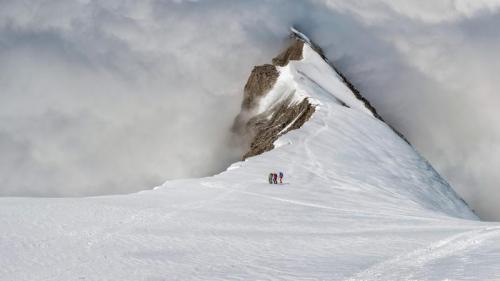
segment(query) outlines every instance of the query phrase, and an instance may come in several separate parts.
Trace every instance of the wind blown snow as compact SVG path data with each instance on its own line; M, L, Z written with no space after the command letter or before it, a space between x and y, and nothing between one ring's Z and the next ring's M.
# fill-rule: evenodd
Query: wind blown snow
M500 1L477 0L397 1L286 0L264 1L117 1L8 1L2 1L0 12L0 156L0 194L31 196L84 195L128 192L152 187L167 179L208 175L223 169L240 156L241 148L230 147L228 129L239 108L242 87L252 66L268 61L280 47L291 26L297 26L324 48L326 55L347 74L384 117L408 138L474 207L485 218L500 218L497 168L500 164L500 127L496 126L500 99L498 95L500 64L496 58L500 49L498 30Z

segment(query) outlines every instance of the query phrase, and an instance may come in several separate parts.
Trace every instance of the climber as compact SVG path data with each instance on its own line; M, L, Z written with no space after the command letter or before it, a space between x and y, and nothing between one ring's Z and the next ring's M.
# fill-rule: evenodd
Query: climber
M279 172L279 176L280 184L283 184L283 175L284 177L283 172Z
M273 173L270 173L268 177L269 183L269 184L273 184L273 176L274 178Z

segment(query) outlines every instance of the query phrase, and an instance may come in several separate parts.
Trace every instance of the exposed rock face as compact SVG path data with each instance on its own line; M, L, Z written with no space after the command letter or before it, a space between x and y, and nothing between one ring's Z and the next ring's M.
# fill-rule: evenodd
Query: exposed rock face
M254 114L261 98L265 96L273 87L279 77L279 73L276 66L286 66L292 60L298 60L302 59L302 55L304 42L295 38L293 38L289 47L272 60L273 64L267 64L254 67L244 89L244 98L242 104L242 110L234 122L233 129L239 136L247 140L250 149L244 154L243 159L274 149L273 143L282 135L287 133L288 131L300 128L311 117L315 110L306 98L300 102L292 102L292 96L288 97L264 112L259 114Z
M248 79L244 89L244 97L242 105L242 110L252 110L257 106L258 100L266 94L270 90L271 90L280 74L275 66L285 66L292 60L301 60L303 56L302 55L304 42L296 38L292 38L292 41L289 47L272 60L273 64L266 64L259 66L255 66Z
M291 60L301 60L303 57L303 50L304 42L300 40L296 39L292 39L292 44L284 51L279 55L272 60L273 64L279 66L286 66L289 62Z
M244 99L242 105L242 110L251 110L257 105L258 99L265 95L273 86L278 78L279 74L275 66L268 64L263 65L254 67L244 89Z
M307 122L315 111L315 109L306 98L297 104L291 104L291 99L289 98L268 111L251 118L246 125L248 130L253 134L253 136L249 151L243 156L243 159L260 154L273 149L274 147L273 143L282 135L292 130L298 129L306 122Z

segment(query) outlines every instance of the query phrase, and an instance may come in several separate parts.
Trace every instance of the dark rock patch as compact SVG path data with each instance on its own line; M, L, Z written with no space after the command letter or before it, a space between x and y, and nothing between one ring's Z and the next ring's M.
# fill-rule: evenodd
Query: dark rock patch
M291 103L291 97L273 107L268 111L251 118L246 125L246 133L251 136L251 140L250 147L247 153L244 154L243 159L261 154L274 148L274 142L281 136L292 130L298 129L305 123L308 121L315 111L315 107L309 103L308 99L305 99L298 103L294 104Z
M292 130L300 128L303 124L309 120L316 108L308 102L308 98L296 103L292 101L293 94L266 111L257 115L254 114L260 99L268 93L273 87L279 76L277 66L285 66L292 60L301 60L303 57L303 50L304 42L295 38L291 38L292 41L289 47L272 60L273 65L267 64L254 67L246 84L244 90L244 96L240 113L236 118L233 125L233 131L240 139L244 141L249 148L247 152L243 155L243 159L261 154L274 148L274 142L282 135Z
M250 110L254 108L257 104L260 97L264 96L274 85L279 76L279 72L274 65L266 64L265 65L257 66L253 69L244 89L244 97L242 105L242 110Z
M304 42L300 40L296 39L292 39L293 41L287 49L286 49L280 54L277 57L273 58L272 63L277 66L285 66L292 60L301 60L303 57L303 50Z

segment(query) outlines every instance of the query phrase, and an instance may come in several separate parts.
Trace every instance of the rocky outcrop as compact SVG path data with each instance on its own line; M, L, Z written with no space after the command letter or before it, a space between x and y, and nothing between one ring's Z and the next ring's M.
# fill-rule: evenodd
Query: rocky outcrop
M268 64L263 65L254 67L244 89L244 97L242 105L242 110L250 110L254 108L257 104L258 100L263 96L270 90L271 90L276 81L279 76L279 74L275 66Z
M260 154L273 149L275 141L282 135L292 130L300 128L311 117L315 110L314 106L306 99L299 102L293 100L292 95L263 112L258 114L255 113L259 104L259 100L267 94L273 87L279 76L277 66L285 66L292 60L298 60L302 59L302 55L304 42L296 38L291 38L291 45L271 61L274 63L254 67L244 89L244 96L240 112L235 121L233 127L233 131L242 138L247 140L246 144L249 148L247 152L243 155L243 159Z
M279 73L276 66L285 66L292 60L301 60L303 56L302 55L304 43L303 41L296 38L291 38L290 46L276 57L272 59L272 64L266 64L259 66L255 66L248 79L244 89L244 98L242 104L242 110L252 111L257 106L258 100L266 94L270 90L271 90L279 76Z
M273 149L274 147L274 142L282 135L292 130L298 129L306 122L307 122L315 111L314 106L309 103L308 99L304 99L299 103L293 104L290 97L269 110L250 119L246 125L248 132L252 134L252 139L249 150L244 154L243 159L260 154Z
M292 38L292 42L290 46L279 55L272 60L273 64L279 66L286 66L289 62L291 60L301 60L303 57L303 50L304 42L301 40L296 39Z

